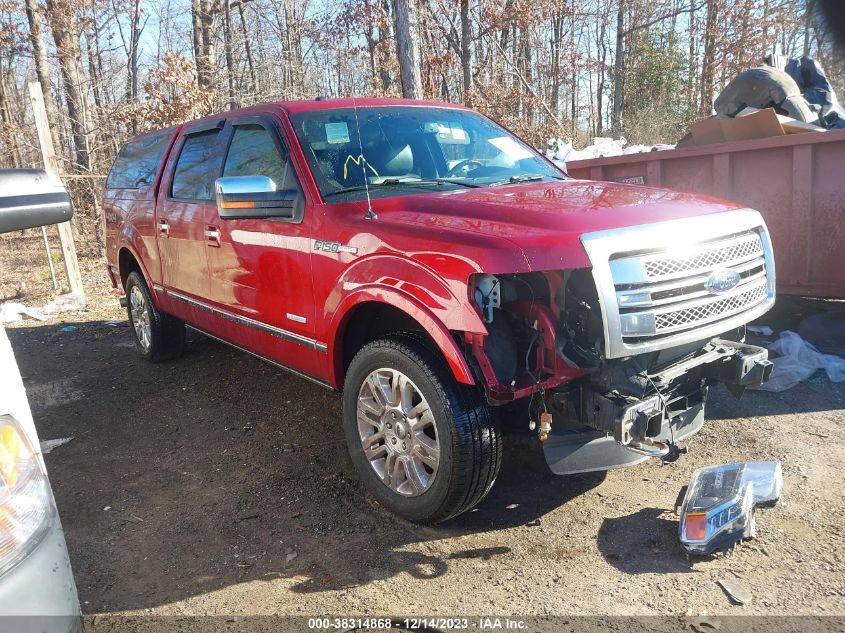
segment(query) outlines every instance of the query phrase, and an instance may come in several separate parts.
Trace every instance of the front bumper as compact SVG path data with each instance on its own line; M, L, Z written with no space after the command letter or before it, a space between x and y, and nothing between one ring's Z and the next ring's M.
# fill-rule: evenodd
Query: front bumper
M568 400L569 412L574 412L575 424L556 424L544 445L545 458L552 472L560 475L605 470L634 465L652 456L666 455L672 445L697 433L703 427L705 403L709 384L723 383L738 397L746 388L756 386L768 380L772 367L766 349L738 342L715 338L690 358L669 364L657 371L639 374L641 381L648 381L649 394L640 396L624 395L623 383L597 385L589 382L582 384L580 389L560 396L561 400Z
M545 458L550 469L555 475L563 475L608 470L636 465L646 460L649 456L630 450L602 431L577 429L569 431L565 430L552 432L543 446ZM663 423L659 433L651 438L657 442L676 442L685 440L699 432L704 422L704 398L700 402Z
M18 633L75 633L82 630L80 605L63 532L58 515L54 512L51 526L41 542L27 557L0 578L0 630L11 631Z

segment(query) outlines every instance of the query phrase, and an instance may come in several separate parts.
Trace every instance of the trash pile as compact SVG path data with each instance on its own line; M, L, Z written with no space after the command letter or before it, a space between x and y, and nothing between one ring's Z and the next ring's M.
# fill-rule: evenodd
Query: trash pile
M0 305L0 322L10 323L20 321L24 316L40 321L44 321L58 313L85 309L86 303L84 297L75 294L69 293L57 297L39 309L35 309L18 302L6 302Z
M715 115L692 123L688 134L678 142L677 147L684 147L808 132L817 133L836 128L845 128L845 112L819 63L811 58L790 59L777 55L768 55L763 66L746 70L735 77L721 92L714 102Z
M580 150L575 150L569 140L550 138L544 155L559 166L564 167L567 162L573 161L654 151L674 149L675 145L660 144L656 145L628 145L625 138L614 139L609 137L594 137L590 145Z
M544 155L563 169L568 162L709 144L803 133L822 133L832 129L845 129L845 109L840 103L821 65L813 57L789 58L778 55L768 55L764 65L746 70L735 77L720 93L714 103L715 114L697 121L690 125L688 133L674 145L667 144L647 145L628 145L625 138L594 137L590 145L580 150L575 150L569 140L550 138Z
M845 358L842 353L845 349L845 311L837 310L829 310L806 318L798 326L798 332L787 330L782 331L777 339L767 345L771 354L770 359L774 365L770 379L756 389L774 392L785 391L810 378L819 370L824 370L831 382L845 382ZM773 332L770 328L763 326L749 326L749 333L765 336L772 336Z
M775 364L769 381L760 385L759 389L774 392L784 391L811 377L817 370L824 369L831 382L845 382L845 359L831 354L822 354L812 345L795 332L788 330L780 333L780 338L768 348L777 355L770 360Z

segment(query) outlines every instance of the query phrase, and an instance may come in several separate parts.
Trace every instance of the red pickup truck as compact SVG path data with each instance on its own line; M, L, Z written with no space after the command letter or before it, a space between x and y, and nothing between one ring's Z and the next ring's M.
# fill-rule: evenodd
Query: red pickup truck
M185 325L343 393L343 425L353 461L366 488L382 505L415 522L439 522L472 508L489 492L501 463L502 425L520 424L537 431L551 470L558 474L602 470L678 454L677 442L701 429L708 385L723 381L736 393L767 379L772 368L765 350L744 343L744 326L774 304L775 272L770 238L759 213L715 199L638 186L570 179L531 147L483 115L456 105L398 100L319 100L258 105L135 137L122 148L108 176L105 193L108 268L113 284L122 287L139 352L150 361L178 357L185 342Z

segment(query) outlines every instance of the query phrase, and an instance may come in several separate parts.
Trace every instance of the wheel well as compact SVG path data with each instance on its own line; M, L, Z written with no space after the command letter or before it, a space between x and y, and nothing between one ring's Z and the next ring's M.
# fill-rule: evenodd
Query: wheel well
M355 307L347 318L347 323L342 333L341 345L339 381L342 381L349 366L356 353L365 345L393 333L402 332L412 332L419 333L425 340L427 346L439 353L439 348L428 332L420 324L404 311L391 305L378 302L368 302Z
M124 288L125 289L128 276L131 272L135 271L143 276L143 272L140 265L132 253L126 248L122 248L119 253L119 266L121 281Z

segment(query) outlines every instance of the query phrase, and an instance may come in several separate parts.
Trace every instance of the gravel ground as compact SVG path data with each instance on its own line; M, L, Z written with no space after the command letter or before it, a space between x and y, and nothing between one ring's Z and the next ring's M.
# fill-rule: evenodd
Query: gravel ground
M556 477L548 473L537 445L509 436L503 471L490 496L476 510L440 527L418 527L393 517L369 501L356 480L342 440L339 396L189 330L188 353L178 361L157 365L143 363L132 348L131 334L116 300L98 282L89 309L38 325L29 320L9 328L42 440L70 436L76 439L46 455L89 629L106 630L104 615L369 615L592 614L696 616L845 614L845 513L842 482L845 475L845 383L832 384L822 374L782 394L751 392L738 402L722 388L711 391L707 424L677 463L661 467L656 461L602 475ZM758 512L758 538L742 545L733 555L689 561L679 549L673 503L695 468L719 462L781 459L786 480L781 505ZM746 606L732 605L716 581L732 579L754 596Z

